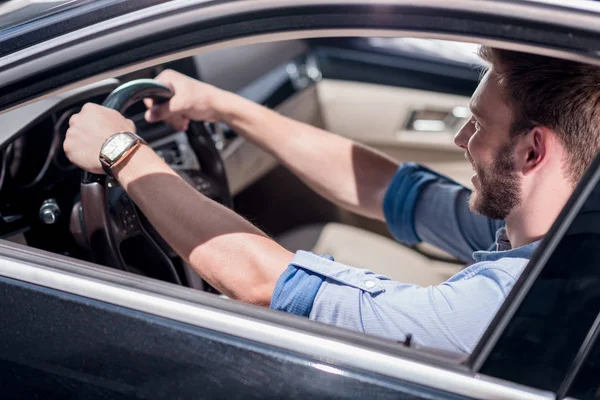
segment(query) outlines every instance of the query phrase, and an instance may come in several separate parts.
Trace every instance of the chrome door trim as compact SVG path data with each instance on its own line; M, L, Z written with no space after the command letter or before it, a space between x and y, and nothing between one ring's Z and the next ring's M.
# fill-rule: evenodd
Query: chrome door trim
M405 359L344 342L263 321L238 314L213 309L204 305L151 292L139 287L133 288L119 283L103 281L97 277L86 277L49 267L41 266L0 255L0 276L14 279L131 309L261 343L337 364L444 391L473 398L486 399L552 399L554 394L481 375L468 375Z

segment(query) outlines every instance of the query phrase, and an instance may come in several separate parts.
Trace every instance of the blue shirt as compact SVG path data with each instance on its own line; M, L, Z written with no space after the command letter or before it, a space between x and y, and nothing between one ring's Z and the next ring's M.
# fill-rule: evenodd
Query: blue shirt
M368 270L355 268L334 261L332 257L299 251L278 281L272 295L271 308L309 317L314 320L395 340L405 340L407 334L412 334L413 341L423 346L468 354L472 351L527 263L539 242L513 249L506 235L503 221L492 220L472 213L468 206L469 190L445 177L417 164L406 163L399 168L388 189L384 201L384 213L389 230L396 239L410 246L425 241L443 249L470 265L441 285L425 287L397 282Z

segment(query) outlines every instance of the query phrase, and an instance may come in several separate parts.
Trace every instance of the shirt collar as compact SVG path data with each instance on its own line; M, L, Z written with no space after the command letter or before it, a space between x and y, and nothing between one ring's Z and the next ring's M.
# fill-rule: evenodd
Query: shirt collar
M533 253L540 243L541 240L513 249L506 233L506 228L502 227L496 233L496 241L492 248L495 248L487 251L477 251L473 253L473 257L476 262L487 261L495 261L504 258L523 258L530 259Z

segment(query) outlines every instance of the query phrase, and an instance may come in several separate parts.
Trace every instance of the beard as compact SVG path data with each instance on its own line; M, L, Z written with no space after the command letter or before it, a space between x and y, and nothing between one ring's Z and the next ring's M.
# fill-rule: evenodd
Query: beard
M467 150L466 157L473 165L479 181L479 187L476 186L469 199L469 207L474 212L492 219L505 219L513 209L520 205L522 201L522 192L519 177L514 168L513 153L516 143L512 141L499 149L493 162L488 166L477 166Z

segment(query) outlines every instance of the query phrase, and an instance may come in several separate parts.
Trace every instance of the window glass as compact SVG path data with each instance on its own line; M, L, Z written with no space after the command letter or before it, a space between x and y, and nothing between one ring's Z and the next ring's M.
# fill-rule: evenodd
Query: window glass
M580 353L583 355L581 364L575 364L573 370L575 377L573 384L568 387L565 385L563 386L568 396L582 400L587 399L600 399L600 342L598 339L600 328L597 324L595 329L590 335L591 340L590 343L591 348L589 352L583 347ZM600 313L597 321L600 321Z
M546 390L557 391L562 386L566 375L572 369L574 361L600 310L600 185L596 184L597 177L587 174L588 185L596 185L581 208L571 222L564 220L555 225L528 268L541 266L541 271L480 371L485 374ZM585 192L583 182L567 206L576 207L578 201ZM551 240L551 235L562 236L554 249ZM564 236L559 228L561 224L569 226ZM597 176L598 159L591 168ZM545 261L544 252L551 252L551 256ZM588 368L598 368L595 363Z

